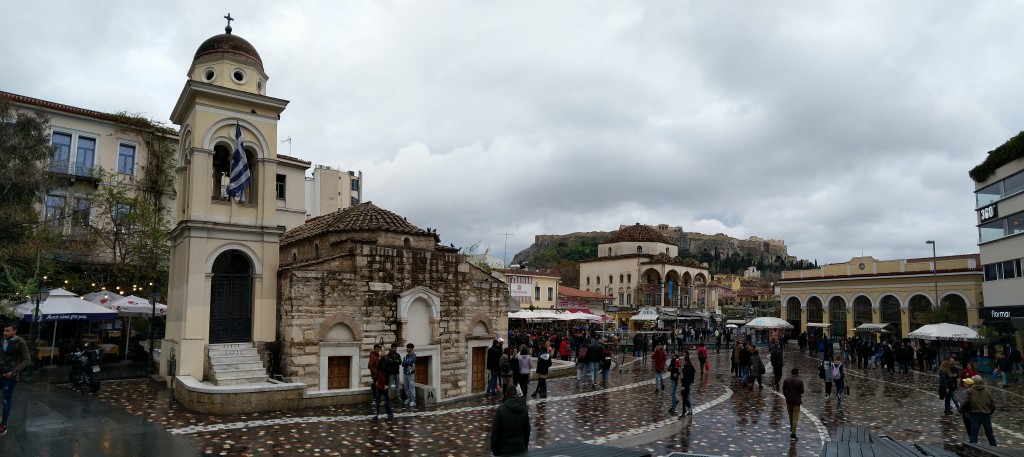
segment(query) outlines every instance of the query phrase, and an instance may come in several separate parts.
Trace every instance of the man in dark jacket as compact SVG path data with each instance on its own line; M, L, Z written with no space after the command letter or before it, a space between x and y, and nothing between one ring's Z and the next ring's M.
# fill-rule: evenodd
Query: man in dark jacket
M969 443L978 443L978 432L980 427L984 427L989 446L997 446L996 441L994 437L991 420L991 416L995 411L995 404L992 396L992 392L984 386L984 380L980 375L976 375L972 378L973 385L968 392L965 399L965 407L970 411L971 423L971 427L969 433Z
M802 380L799 376L799 369L794 367L791 371L791 376L784 381L783 380L782 391L787 403L787 411L789 416L791 428L791 440L796 441L797 437L796 432L804 390L804 385Z
M780 346L776 345L772 347L770 354L770 362L773 368L773 386L776 391L778 391L780 387L780 383L783 373L783 353Z
M692 364L690 359L687 355L684 359L684 364L682 368L681 379L682 390L681 395L683 406L680 417L684 416L689 413L692 416L692 404L690 399L691 387L695 379L696 370Z
M547 398L547 384L546 379L548 375L550 366L552 365L549 343L545 341L539 344L539 353L536 371L538 379L537 387L532 395L533 398Z
M524 397L515 392L515 387L510 385L510 391L506 391L506 398L497 409L493 420L490 439L490 447L493 455L500 456L522 454L526 452L529 442L531 432L527 405Z
M488 371L488 378L486 390L486 395L496 395L498 382L500 377L500 361L502 353L502 345L504 340L501 337L493 341L492 346L488 349L486 359L486 368Z
M7 424L13 402L13 391L18 379L19 374L28 366L30 359L28 346L24 340L16 335L16 327L9 323L4 325L2 347L0 347L0 389L2 389L2 418L0 418L0 435L4 435L7 431Z

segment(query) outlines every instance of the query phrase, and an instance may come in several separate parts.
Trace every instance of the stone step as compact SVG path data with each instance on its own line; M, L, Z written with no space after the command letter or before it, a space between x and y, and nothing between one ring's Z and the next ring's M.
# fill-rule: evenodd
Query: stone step
M261 376L243 376L223 378L216 378L211 382L215 385L221 386L238 385L251 384L267 382L269 378L264 374Z
M212 349L207 352L210 357L243 356L256 355L258 358L259 352L254 348L244 348L240 349Z
M210 355L210 361L212 365L216 365L228 363L251 362L262 362L262 361L258 354L251 354L247 355L236 355L218 356Z
M227 363L213 364L212 363L211 368L215 373L220 372L224 372L228 370L266 370L262 362L258 360L255 361L251 361Z
M234 377L248 377L261 376L265 378L267 377L266 371L264 367L245 369L224 369L213 367L213 374L215 379L226 379Z
M225 349L233 349L254 348L254 344L251 342L246 342L242 343L234 343L212 344L207 345L208 350Z

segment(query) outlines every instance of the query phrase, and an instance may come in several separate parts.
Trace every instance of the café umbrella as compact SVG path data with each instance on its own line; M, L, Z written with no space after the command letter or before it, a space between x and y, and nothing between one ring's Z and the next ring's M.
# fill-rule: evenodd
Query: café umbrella
M154 315L159 316L166 315L167 305L157 303L155 307L146 299L132 295L115 299L104 303L101 305L117 312L119 316L128 318L128 322L125 328L124 344L125 361L129 355L127 349L132 328L132 321L133 317L150 317Z
M64 321L103 321L117 319L117 313L104 307L82 299L75 294L64 289L59 288L50 290L48 298L38 304L38 318L39 322L54 322L55 326L52 345L55 345L57 323ZM26 322L31 322L35 319L36 303L28 301L16 307L15 314Z
M929 340L966 341L971 341L979 339L978 333L972 329L965 326L947 323L941 323L939 324L933 324L925 325L907 335L907 338Z

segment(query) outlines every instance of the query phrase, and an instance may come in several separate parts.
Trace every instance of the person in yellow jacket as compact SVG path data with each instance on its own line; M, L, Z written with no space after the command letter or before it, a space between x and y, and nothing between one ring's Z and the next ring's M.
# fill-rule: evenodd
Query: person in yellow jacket
M989 446L997 446L994 436L991 419L991 415L995 412L995 405L991 391L985 387L983 378L979 375L976 375L972 378L973 384L966 395L965 406L969 410L971 419L971 426L969 436L969 443L978 443L978 432L980 427L984 427Z

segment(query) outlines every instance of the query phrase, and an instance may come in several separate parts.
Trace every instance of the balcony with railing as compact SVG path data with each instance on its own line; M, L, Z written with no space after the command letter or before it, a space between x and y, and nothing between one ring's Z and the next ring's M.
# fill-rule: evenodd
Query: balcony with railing
M102 167L90 163L63 161L54 160L49 163L47 167L47 171L59 177L69 179L72 181L83 181L98 184L101 179L102 173Z

